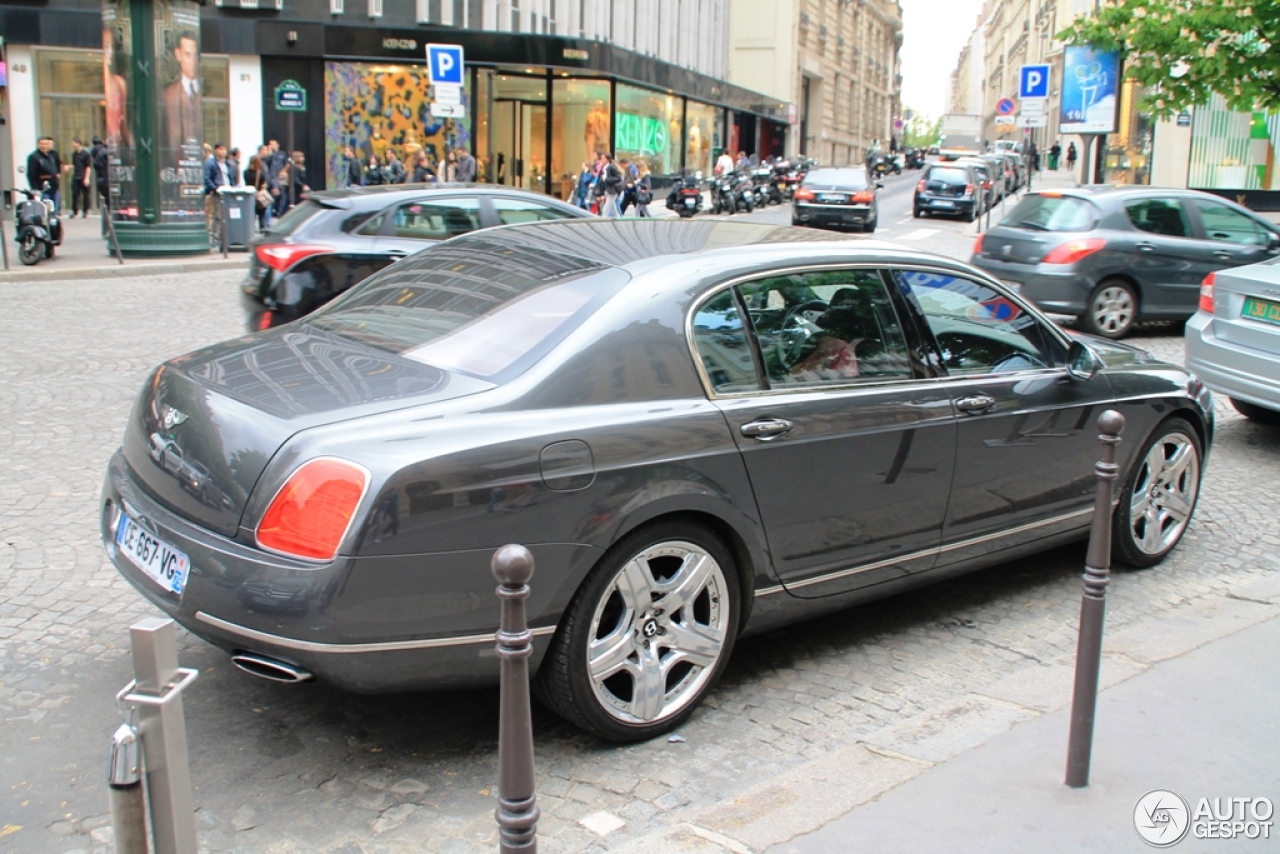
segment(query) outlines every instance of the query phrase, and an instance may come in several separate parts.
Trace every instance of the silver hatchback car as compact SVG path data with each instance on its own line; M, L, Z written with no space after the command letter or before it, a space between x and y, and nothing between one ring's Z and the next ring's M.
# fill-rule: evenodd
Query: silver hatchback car
M1201 286L1199 310L1185 326L1186 366L1200 377L1211 390L1228 396L1236 409L1250 419L1266 424L1280 424L1280 257L1251 265L1209 273Z

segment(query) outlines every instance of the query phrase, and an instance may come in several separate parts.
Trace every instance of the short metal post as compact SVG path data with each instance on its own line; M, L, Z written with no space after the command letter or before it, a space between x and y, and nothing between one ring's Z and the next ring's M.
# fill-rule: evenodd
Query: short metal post
M141 780L142 764L140 739L137 727L125 722L114 733L108 774L109 798L115 854L147 854L149 850L146 823L145 796Z
M114 222L108 202L102 199L101 203L102 216L104 220L104 226L114 254L120 265L124 265L124 261L121 250L114 227Z
M142 741L145 780L149 801L156 854L190 854L197 850L192 792L181 690L195 676L195 671L179 669L177 658L175 622L163 617L144 617L130 627L136 682L131 693L122 692L122 701L136 705Z
M221 225L220 230L220 248L223 258L226 259L228 255L228 235L227 231L228 221L228 209L225 200L225 195L221 193L217 193L219 213L218 214Z
M1101 448L1100 458L1095 465L1097 482L1091 532L1086 560L1067 762L1066 784L1074 789L1088 785L1101 659L1106 590L1109 580L1112 527L1112 495L1119 468L1115 462L1116 451L1125 423L1124 415L1114 410L1106 410L1098 419Z
M528 549L519 545L506 545L496 551L491 560L491 569L499 584L496 593L500 601L501 618L496 647L500 663L500 711L498 771L499 804L496 810L501 854L537 854L536 826L540 813L536 804L532 726L528 674L528 660L532 651L532 635L527 626L525 602L530 592L528 584L534 573L534 560Z
M9 200L9 194L5 193L4 199L0 204L0 252L3 256L3 264L5 272L10 270L10 263L6 237L3 224L4 220L4 209L8 206Z

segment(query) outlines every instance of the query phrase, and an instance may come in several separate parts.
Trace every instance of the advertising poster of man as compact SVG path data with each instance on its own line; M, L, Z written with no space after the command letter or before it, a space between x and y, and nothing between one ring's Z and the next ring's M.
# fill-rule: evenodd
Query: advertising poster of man
M1118 53L1097 51L1088 46L1069 46L1065 49L1060 124L1061 133L1092 134L1111 133L1115 131L1117 98L1120 79L1120 58Z
M204 144L202 86L200 71L200 32L199 5L193 0L158 0L155 5L155 40L156 64L162 82L157 103L160 182L160 217L162 222L186 221L192 217L204 217L202 166Z
M128 91L127 76L131 61L131 25L129 5L109 0L103 4L103 24L102 31L105 120L105 143L108 154L108 189L112 214L115 219L137 218L137 206L133 139L128 112Z

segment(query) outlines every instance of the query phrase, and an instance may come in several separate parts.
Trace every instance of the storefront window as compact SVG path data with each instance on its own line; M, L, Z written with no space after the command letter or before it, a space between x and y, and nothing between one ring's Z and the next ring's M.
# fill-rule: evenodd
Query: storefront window
M642 89L618 83L615 113L615 153L618 158L646 162L653 173L660 175L675 174L681 168L683 137L682 115L683 99L676 96Z
M1150 183L1151 160L1153 137L1153 126L1150 116L1140 111L1137 104L1143 92L1134 80L1126 80L1120 94L1119 121L1117 132L1106 136L1103 183L1146 185Z
M724 147L725 142L722 138L724 124L724 110L719 108L690 100L687 104L686 113L687 134L685 160L686 167L695 172L699 171L705 176L712 175L715 160L719 155Z
M351 146L355 155L366 164L374 154L384 161L388 150L393 150L408 168L419 151L425 150L434 163L442 161L450 150L459 146L470 148L471 141L466 121L437 117L431 113L430 83L426 66L338 62L326 62L325 67L325 102L327 187L345 187L342 159L344 147ZM465 110L471 111L471 87L464 84L461 100Z
M1193 188L1247 190L1280 190L1280 170L1276 164L1280 139L1280 113L1251 113L1230 111L1221 97L1214 95L1208 105L1195 108L1188 185Z
M552 144L551 159L553 176L556 182L552 192L563 200L569 198L583 164L594 162L597 151L608 151L610 147L610 126L611 116L610 83L606 80L572 79L558 78L553 81L552 102Z
M204 140L211 144L222 142L230 148L229 93L229 63L226 57L202 55L200 61L203 115ZM241 166L246 168L248 158L254 152L241 152Z
M94 136L105 136L105 124L102 53L98 51L66 51L42 50L37 53L36 70L36 90L39 94L40 120L39 135L51 135L65 165L71 163L72 139L79 139L87 148ZM21 157L25 159L27 152L20 152ZM63 194L69 200L69 193Z

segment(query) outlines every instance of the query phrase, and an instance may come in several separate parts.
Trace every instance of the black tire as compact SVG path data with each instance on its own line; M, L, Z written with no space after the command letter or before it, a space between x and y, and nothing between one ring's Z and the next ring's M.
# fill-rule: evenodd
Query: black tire
M567 608L534 681L534 692L544 704L572 723L604 739L623 742L645 740L673 730L684 722L712 689L729 660L740 624L740 586L732 554L712 532L698 524L667 520L636 530L614 545L585 579ZM668 614L660 606L676 594L678 587L655 595L653 589L635 590L646 579L657 586L682 576L695 586L692 599ZM636 716L632 711L645 701L638 680L645 673L661 677L662 696L650 702L658 705ZM694 664L675 645L682 636L716 648L704 665ZM597 679L588 672L591 642L607 641L596 660L605 659L609 675ZM621 587L626 587L636 599L633 608L628 606ZM645 661L655 662L645 671Z
M1132 285L1122 279L1110 278L1104 280L1090 293L1085 311L1078 317L1080 328L1088 333L1111 339L1119 339L1131 332L1139 317L1139 301L1137 293Z
M53 243L46 243L44 249L44 255L46 259L53 259L55 252L55 247Z
M21 241L19 247L19 257L22 264L28 266L36 265L44 256L44 248L42 244L33 237L29 236Z
M974 207L965 212L962 216L963 221L968 222L974 222L979 215L976 205Z
M918 219L922 217L922 211L916 206L913 210L913 218Z
M1161 423L1142 446L1118 494L1119 501L1113 516L1112 557L1114 561L1136 568L1148 568L1158 563L1177 546L1193 514L1198 497L1203 469L1203 451L1199 437L1190 423L1180 417L1172 417ZM1133 515L1136 508L1144 508L1140 516ZM1153 466L1160 466L1161 470L1153 472Z
M1230 398L1231 404L1239 413L1247 418L1260 424L1271 425L1280 425L1280 411L1267 408L1234 398Z
M752 213L755 207L754 203L751 197L747 196L745 200L745 208L747 213Z

